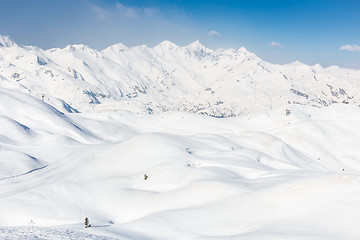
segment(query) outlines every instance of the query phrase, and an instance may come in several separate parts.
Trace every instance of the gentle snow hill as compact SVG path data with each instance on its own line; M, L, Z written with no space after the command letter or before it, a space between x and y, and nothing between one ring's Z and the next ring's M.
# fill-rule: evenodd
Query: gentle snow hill
M58 239L90 239L95 236L99 239L115 238L120 239L238 239L324 239L335 240L360 238L360 232L356 226L360 221L360 190L360 166L359 162L360 136L360 110L357 106L341 104L319 109L308 106L292 105L268 111L255 112L245 116L222 119L185 112L167 112L159 114L138 114L126 111L111 111L99 113L62 113L45 102L14 90L0 89L0 118L7 124L1 125L0 162L0 237L6 239L15 239L20 236ZM85 229L83 225L85 217L89 217L92 227ZM285 111L289 107L292 113L286 117Z
M153 113L175 110L194 112L219 117L228 117L281 107L290 103L322 107L338 103L360 105L360 70L343 69L338 67L323 68L319 65L308 66L299 62L283 65L276 65L265 62L244 48L212 51L197 41L185 47L180 47L166 40L155 47L138 46L129 48L120 43L100 51L92 49L85 45L70 45L62 49L57 48L46 50L35 47L18 45L5 36L0 36L0 86L4 88L20 90L46 102L63 111L73 112L118 110L129 110L134 112Z

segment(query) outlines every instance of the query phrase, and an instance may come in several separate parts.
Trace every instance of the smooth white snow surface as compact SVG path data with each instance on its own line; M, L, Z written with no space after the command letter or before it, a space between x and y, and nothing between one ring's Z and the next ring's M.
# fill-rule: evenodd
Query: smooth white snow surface
M358 107L340 104L320 109L305 106L293 105L270 111L249 114L248 116L220 119L184 112L171 112L150 115L119 111L111 111L99 113L62 113L46 103L26 94L6 89L0 89L0 165L0 239L7 239L145 239L287 239L360 239L359 225L360 221L360 164L359 160L360 138L360 111ZM92 227L85 229L83 224L85 217L89 218ZM287 117L284 111L291 108L291 114ZM148 174L148 179L144 181L144 174Z

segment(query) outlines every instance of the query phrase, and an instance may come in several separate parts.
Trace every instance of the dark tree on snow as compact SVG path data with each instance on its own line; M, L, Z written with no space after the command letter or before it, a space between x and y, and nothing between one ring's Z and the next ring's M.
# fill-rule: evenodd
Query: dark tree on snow
M89 223L89 221L87 217L85 219L85 228L87 228L91 226Z

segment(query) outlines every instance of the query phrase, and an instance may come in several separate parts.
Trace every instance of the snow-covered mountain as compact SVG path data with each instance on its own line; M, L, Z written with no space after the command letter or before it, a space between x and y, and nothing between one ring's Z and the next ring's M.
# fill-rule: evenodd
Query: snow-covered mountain
M360 230L356 227L360 221L360 123L360 109L358 105L359 71L335 67L325 68L295 63L283 66L266 63L245 49L217 51L209 50L197 42L185 47L179 47L169 42L164 42L153 48L142 46L131 48L118 44L99 52L82 45L74 45L61 49L42 50L38 48L17 45L7 37L0 38L0 240L31 239L74 239L169 240L280 239L293 240L306 239L319 240L360 239ZM181 111L163 111L177 109L217 116L247 115L228 118L217 118ZM84 218L89 218L92 227L84 228ZM318 107L332 105L326 108L313 108Z
M181 110L221 117L235 116L279 107L289 104L300 104L321 107L337 103L360 104L360 70L345 69L337 67L324 68L319 65L310 66L297 62L285 65L278 65L267 63L244 48L213 51L203 46L197 41L185 47L180 47L166 40L153 48L145 46L127 47L122 44L117 44L100 51L92 49L85 45L70 45L62 49L57 48L46 50L30 46L22 46L15 43L7 36L0 36L0 87L19 90L41 99L62 111L73 112L115 110L117 109L151 113L173 110Z

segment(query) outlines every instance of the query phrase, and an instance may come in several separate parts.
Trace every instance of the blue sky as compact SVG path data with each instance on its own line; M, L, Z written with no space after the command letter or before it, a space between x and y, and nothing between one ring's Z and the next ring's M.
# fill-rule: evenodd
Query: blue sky
M360 1L355 0L221 0L80 0L0 0L0 34L10 36L16 43L28 45L36 45L45 49L56 47L64 47L69 44L84 43L93 48L100 50L113 44L121 42L128 46L133 46L143 44L153 46L164 40L169 40L178 45L183 46L197 40L212 49L223 48L233 48L237 49L243 46L263 59L270 62L283 64L298 60L310 65L318 63L326 67L332 65L354 68L360 68Z

